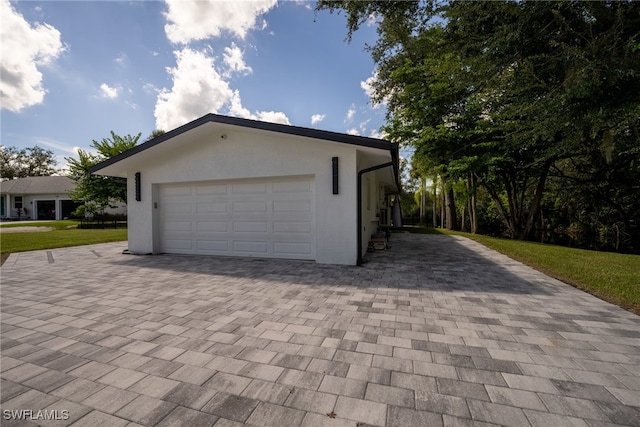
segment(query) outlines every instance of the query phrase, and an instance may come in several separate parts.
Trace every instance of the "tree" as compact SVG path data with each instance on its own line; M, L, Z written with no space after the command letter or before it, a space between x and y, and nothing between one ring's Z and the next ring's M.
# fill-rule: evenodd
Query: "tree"
M135 136L127 135L123 137L117 135L111 130L111 138L104 138L100 141L93 140L91 147L96 150L97 155L84 150L78 150L78 158L65 157L69 165L69 176L76 184L75 190L70 195L73 200L83 203L83 208L86 212L93 213L104 211L107 207L114 207L116 203L126 203L127 199L126 179L89 174L89 169L95 165L130 149L136 146L141 136L141 132Z
M146 140L147 141L151 140L162 135L166 133L164 130L160 129L156 129L152 131L152 132Z
M2 179L9 179L39 176L48 176L52 175L57 171L54 167L57 163L53 152L36 146L34 147L20 149L16 147L0 147L0 170Z
M606 180L610 190L614 183L623 191L608 191L609 201L604 202L630 228L635 220L631 208L638 205L640 195L629 179L614 179L613 169L607 174L597 156L623 167L621 176L635 176L639 160L637 147L640 111L640 5L636 2L484 2L438 1L385 2L344 0L318 2L317 10L346 11L349 36L373 16L377 17L379 39L369 50L377 66L377 78L373 84L375 102L386 101L388 106L386 131L390 139L416 147L413 162L423 163L423 169L436 169L445 183L445 195L450 193L455 180L469 181L469 198L481 187L490 195L509 235L520 239L530 237L536 230L550 174L561 180L577 178L568 165L582 164L581 172L589 171L591 181ZM451 197L447 204L448 218L456 211Z

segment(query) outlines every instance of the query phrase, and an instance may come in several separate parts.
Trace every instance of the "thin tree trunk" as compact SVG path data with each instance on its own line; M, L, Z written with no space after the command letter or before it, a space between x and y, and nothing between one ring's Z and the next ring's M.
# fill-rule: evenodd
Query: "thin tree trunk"
M433 186L433 191L432 208L432 212L433 216L432 221L433 227L436 228L437 226L437 186L436 181L437 181L434 177Z
M477 234L478 230L477 205L477 201L475 193L475 186L474 177L471 173L467 182L467 186L470 194L469 201L469 209L470 229L472 234Z
M508 231L512 237L515 237L515 229L512 220L511 216L507 213L505 208L502 203L499 196L495 190L491 187L485 185L491 197L494 202L502 220Z
M529 236L537 218L543 195L547 176L553 160L549 159L545 163L543 171L539 178L529 212L528 218L525 226L519 238L522 240Z
M440 210L441 214L440 219L440 227L444 229L445 227L446 220L445 199L445 193L444 180L442 180L441 197L441 205Z
M462 232L466 232L466 222L465 213L467 208L468 207L463 205L461 215L461 220L460 229Z
M446 216L446 228L449 230L457 230L457 211L456 213L454 194L453 187L445 184L445 194Z

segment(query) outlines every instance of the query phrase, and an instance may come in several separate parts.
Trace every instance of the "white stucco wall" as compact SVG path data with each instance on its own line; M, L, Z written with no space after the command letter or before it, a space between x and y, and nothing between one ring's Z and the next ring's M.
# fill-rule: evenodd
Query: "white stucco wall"
M223 132L226 137L222 138L220 133L212 133L196 141L187 142L179 147L171 150L159 150L153 161L136 161L135 156L129 159L128 180L128 215L129 251L136 253L153 253L158 251L159 246L154 228L157 224L157 211L153 204L158 202L157 185L164 183L294 176L314 176L315 190L316 261L320 263L343 264L353 264L357 263L356 146L289 135L242 129L234 129ZM339 157L339 195L332 194L332 157ZM141 202L135 201L135 190L134 175L137 171L141 173Z

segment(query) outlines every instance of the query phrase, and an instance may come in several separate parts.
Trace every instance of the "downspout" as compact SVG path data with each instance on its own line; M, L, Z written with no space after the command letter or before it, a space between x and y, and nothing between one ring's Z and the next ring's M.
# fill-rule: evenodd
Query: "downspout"
M359 171L357 177L357 240L357 246L358 250L357 259L357 265L362 265L362 176L366 173L392 166L394 166L394 162L392 161L386 163L370 167Z

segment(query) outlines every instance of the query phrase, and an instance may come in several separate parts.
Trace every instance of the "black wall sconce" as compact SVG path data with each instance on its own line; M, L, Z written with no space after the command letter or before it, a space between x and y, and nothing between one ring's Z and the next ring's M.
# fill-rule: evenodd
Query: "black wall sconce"
M141 173L136 171L134 179L135 185L135 200L137 201L141 201Z
M332 169L333 189L333 193L334 195L339 194L339 188L338 161L338 157L332 157Z

